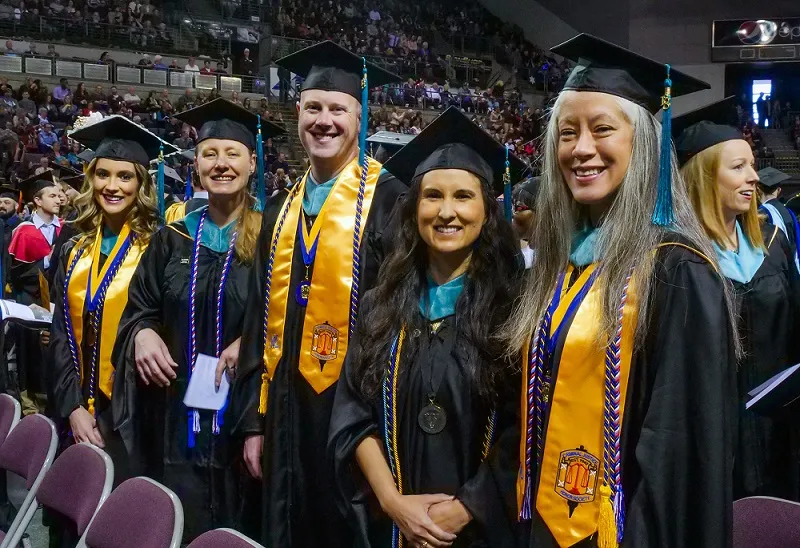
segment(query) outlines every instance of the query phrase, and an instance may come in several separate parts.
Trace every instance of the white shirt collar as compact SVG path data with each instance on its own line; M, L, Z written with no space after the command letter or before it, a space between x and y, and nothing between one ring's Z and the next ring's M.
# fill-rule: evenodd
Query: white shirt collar
M31 217L31 221L37 229L38 229L44 226L50 226L50 225L58 227L60 226L60 222L58 216L53 216L53 219L51 223L46 223L38 214L38 212L34 212L34 213Z
M196 191L192 194L194 198L202 198L207 199L209 198L208 193L207 191Z

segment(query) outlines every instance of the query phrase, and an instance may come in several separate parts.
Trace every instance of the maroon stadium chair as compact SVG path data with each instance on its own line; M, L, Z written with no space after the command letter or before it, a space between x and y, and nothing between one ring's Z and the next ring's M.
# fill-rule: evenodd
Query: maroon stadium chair
M0 447L12 429L19 423L21 415L21 407L18 401L8 394L0 394Z
M98 510L111 492L114 476L114 467L110 457L101 449L87 443L81 443L69 447L57 458L45 477L37 493L37 499L43 506L56 512L70 521L75 530L76 538L83 534Z
M264 548L263 546L250 539L237 531L230 529L217 529L204 533L191 542L187 548L218 548L222 547L229 548Z
M34 414L24 418L10 432L0 448L0 471L10 471L23 478L28 493L18 509L16 517L5 533L0 532L1 539L0 548L16 546L38 507L36 496L39 488L54 459L57 445L57 438L55 426L51 420L40 414Z
M735 501L733 505L733 548L786 547L793 547L800 546L800 503L769 497L750 497Z
M137 477L125 481L114 490L98 511L81 538L76 548L179 548L183 533L183 510L180 501L173 492L157 482L145 477Z

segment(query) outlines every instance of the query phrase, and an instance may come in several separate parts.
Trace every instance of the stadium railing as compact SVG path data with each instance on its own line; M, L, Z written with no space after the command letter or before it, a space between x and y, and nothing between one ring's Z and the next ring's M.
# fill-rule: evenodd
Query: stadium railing
M0 73L8 73L29 76L54 76L84 81L107 82L123 85L144 85L159 88L173 88L207 90L216 89L222 92L248 92L266 94L267 80L263 77L250 77L242 75L208 75L178 70L160 70L119 64L107 65L89 61L74 59L55 59L26 56L7 56L0 56Z

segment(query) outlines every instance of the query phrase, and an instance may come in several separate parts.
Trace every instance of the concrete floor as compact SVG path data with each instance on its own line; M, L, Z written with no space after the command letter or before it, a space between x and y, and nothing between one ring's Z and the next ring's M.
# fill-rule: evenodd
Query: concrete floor
M48 530L42 524L42 509L36 511L33 519L27 529L28 538L23 540L23 546L33 548L47 548L49 539ZM24 480L18 476L9 472L8 475L8 495L9 499L14 506L18 507L25 498L26 493Z

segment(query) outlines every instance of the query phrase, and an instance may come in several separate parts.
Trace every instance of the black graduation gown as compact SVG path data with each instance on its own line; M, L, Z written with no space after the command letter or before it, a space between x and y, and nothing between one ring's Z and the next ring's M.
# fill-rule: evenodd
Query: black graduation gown
M797 253L797 234L794 221L792 214L787 206L783 204L780 200L776 198L765 203L774 206L780 215L783 221L787 231L786 237L792 254Z
M734 476L734 498L757 495L773 496L798 500L798 442L796 422L784 417L768 418L746 411L744 405L748 398L747 393L783 369L800 361L800 341L797 330L798 299L800 295L800 287L791 248L783 232L771 225L764 225L762 230L765 243L769 246L763 263L751 281L744 284L733 281L740 320L738 331L746 354L738 368L738 395L739 409L738 438Z
M318 395L298 370L299 351L305 312L291 296L305 274L299 245L295 246L286 319L283 354L270 384L267 415L263 418L258 412L264 347L263 334L266 263L274 227L287 193L283 192L271 200L265 211L252 276L248 286L250 299L245 315L241 352L231 405L234 432L239 436L264 434L264 446L261 518L248 525L246 532L270 548L300 548L316 546L350 546L348 526L334 505L332 464L325 456L331 411L335 394L335 386ZM365 223L360 253L361 263L360 289L362 294L375 285L379 268L386 254L382 237L398 197L407 187L385 171L375 188L372 204ZM349 248L353 242L341 242Z
M147 475L163 483L175 492L183 503L185 517L184 542L188 542L205 531L220 527L233 527L239 506L238 475L234 468L234 453L230 443L230 422L224 419L219 436L211 434L213 412L200 410L201 433L197 434L195 448L188 449L188 408L182 403L188 383L188 329L189 283L193 241L183 220L161 229L153 238L140 261L129 288L129 300L122 318L113 357L116 372L112 405L115 428L132 430L135 456L140 459ZM197 352L213 356L215 352L215 323L217 291L226 253L217 253L201 245L197 273ZM177 377L167 388L141 384L135 366L134 337L144 328L152 328L160 334L178 368ZM223 350L241 336L243 311L248 297L246 284L251 267L240 263L234 258L225 288L222 345Z
M491 461L496 459L496 452L490 452L487 463L481 462L488 420L492 407L478 394L466 342L457 336L454 315L444 320L436 333L410 334L417 349L402 353L397 401L399 459L404 483L403 494L446 494L454 496L465 505L475 519L460 533L453 547L515 547L513 518L505 510L504 497L491 471ZM391 546L392 522L380 509L354 459L355 448L370 434L384 440L384 417L382 399L367 404L353 385L351 368L355 351L349 351L337 390L331 421L329 450L334 462L338 506L356 532L355 546L362 548ZM447 423L441 434L429 435L422 431L417 421L418 412L428 403L427 395L430 391L431 378L442 378L436 394L436 401L447 412ZM519 377L504 379L494 434L505 431L516 423L516 407L520 398L511 395L519 386ZM352 349L359 348L355 340Z
M62 249L72 238L80 233L80 232L72 222L65 222L62 227L61 231L54 241L53 246L53 258L60 258L62 253ZM47 277L48 283L53 284L57 273L60 267L60 261L56 260L53 260L47 273ZM55 302L52 295L51 293L51 302Z
M723 283L705 259L683 247L667 246L659 250L651 287L650 321L642 346L634 351L629 380L622 430L622 480L626 504L623 547L642 548L724 548L730 546L732 535L732 477L734 445L736 361L730 325L725 305ZM554 548L558 546L538 512L534 511L531 521L523 524L530 532L527 545L533 548ZM558 363L568 329L564 329L555 350L554 363ZM597 547L595 535L575 545L581 548ZM518 445L508 445L508 451L520 451ZM551 386L555 386L556 368Z

